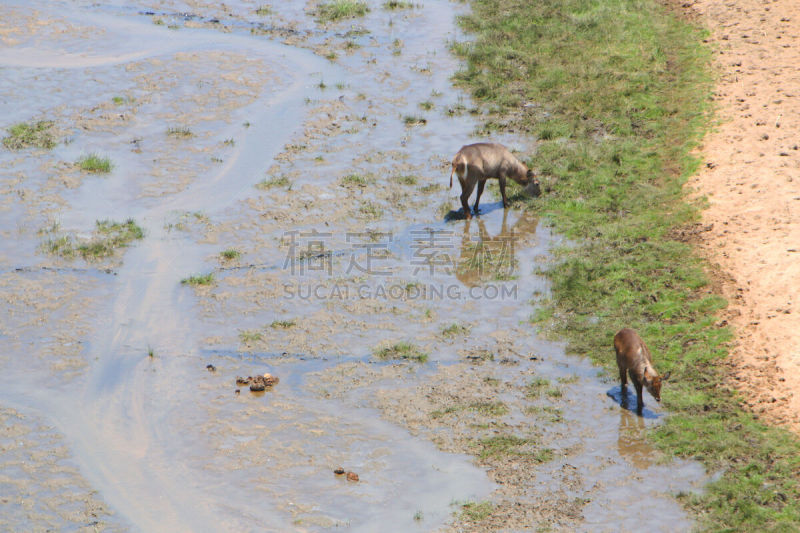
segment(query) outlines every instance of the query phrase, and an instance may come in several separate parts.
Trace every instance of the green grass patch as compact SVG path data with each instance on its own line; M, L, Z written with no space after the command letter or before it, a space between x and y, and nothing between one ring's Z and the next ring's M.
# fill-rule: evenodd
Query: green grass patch
M264 190L273 188L278 187L289 187L291 183L290 179L284 175L280 176L275 176L268 178L264 179L255 185L257 189L258 188Z
M167 136L175 138L189 138L194 135L192 131L187 127L169 127L167 131Z
M350 174L341 178L340 185L344 187L365 187L372 181L369 177L359 174Z
M250 343L262 340L263 338L263 334L256 330L244 330L239 332L239 336L240 340L244 343Z
M47 239L42 245L42 250L52 255L69 259L75 257L76 253L76 246L73 238L67 235L59 235Z
M319 4L316 11L317 21L322 23L335 21L348 18L354 18L363 16L370 11L366 2L359 0L331 0Z
M117 249L129 246L131 242L142 239L145 235L143 230L133 219L129 219L124 222L116 222L108 220L96 221L96 226L94 234L91 239L78 239L71 235L58 235L58 224L46 232L52 235L49 239L45 241L42 247L44 251L53 255L70 259L79 256L86 260L95 260L113 256Z
M374 356L379 359L384 360L409 360L424 363L428 360L428 355L422 351L416 346L407 342L399 342L392 345L378 348L374 351Z
M447 408L435 410L430 413L431 419L438 419L450 414L453 414L458 412L463 411L464 407L462 406L448 406Z
M427 123L427 119L423 117L416 116L410 115L406 115L403 117L403 121L406 126L411 126L424 125Z
M227 249L223 251L219 254L222 259L229 261L237 259L242 255L238 250L230 248L232 249Z
M214 283L215 277L213 273L210 273L202 275L193 275L188 277L181 280L181 284L193 286L208 286Z
M56 143L53 131L54 127L54 122L50 121L39 121L33 124L25 123L19 123L12 126L6 131L10 134L1 140L5 147L12 150L18 150L31 147L45 149L51 149L55 147Z
M478 502L473 502L469 501L469 502L460 503L461 511L460 510L461 518L473 522L479 522L491 516L495 508L494 504L488 501Z
M271 328L276 329L288 329L293 327L297 324L295 320L274 320L270 325Z
M439 191L443 189L443 185L436 183L433 183L420 187L419 191L425 194L431 194L431 193Z
M361 203L358 209L358 217L368 219L379 219L383 215L383 211L378 204L370 201L365 201Z
M418 181L417 177L413 175L404 175L396 178L396 181L401 184L410 186L417 185Z
M105 219L107 220L97 221L96 224L97 232L104 236L116 246L124 246L134 240L138 240L144 238L144 231L133 219L129 219L121 223Z
M561 409L548 405L542 406L529 406L525 407L524 412L527 414L535 416L551 423L559 423L563 422L563 413Z
M414 4L410 2L399 0L390 0L383 3L382 7L387 10L393 10L410 9L414 7Z
M549 388L550 382L547 378L535 378L530 381L526 388L526 397L531 398L538 398Z
M509 408L504 403L499 401L495 402L479 401L481 402L474 402L469 405L469 409L484 416L491 417L500 417L509 413Z
M458 336L462 336L468 334L471 328L462 324L458 323L452 323L442 329L442 335L449 338L454 338Z
M79 167L81 169L87 172L94 173L109 173L113 170L114 166L110 158L100 156L94 153L91 153L80 158L76 163Z
M77 246L77 250L80 255L86 259L107 257L113 255L115 250L119 248L128 246L132 241L142 239L144 235L143 229L135 223L134 219L129 219L122 223L106 220L96 222L96 237L86 243L82 243Z
M695 512L701 528L719 531L787 531L800 529L800 440L790 433L764 425L742 409L737 394L724 386L731 330L717 325L716 313L726 305L723 299L709 291L704 266L688 244L671 239L676 229L698 219L698 209L684 198L683 184L700 164L691 152L709 126L711 78L709 74L710 51L702 45L703 31L678 17L656 0L543 0L536 2L471 0L472 12L461 19L461 25L474 39L453 44L453 51L465 60L465 67L455 75L456 83L468 89L486 116L481 133L512 130L539 137L538 151L526 161L539 172L546 194L525 207L540 213L573 244L556 250L554 261L543 270L551 283L551 296L534 315L540 328L569 342L569 351L586 355L616 375L612 338L624 326L636 328L650 346L658 370L673 373L662 392L664 404L673 414L648 435L665 452L702 461L710 471L723 471L722 477L708 484L704 493L681 498ZM528 393L542 394L551 389L536 384Z

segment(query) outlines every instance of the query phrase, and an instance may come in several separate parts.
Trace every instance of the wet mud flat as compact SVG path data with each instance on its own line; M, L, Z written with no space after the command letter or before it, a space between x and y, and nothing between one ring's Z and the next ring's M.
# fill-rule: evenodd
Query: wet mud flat
M645 444L643 430L664 415L649 401L643 418L619 407L617 386L582 359L567 357L560 346L538 338L527 319L547 285L534 273L558 238L528 213L503 209L487 190L480 218L468 222L456 216L457 192L446 190L449 159L460 146L475 140L480 116L448 79L459 66L447 51L447 42L461 38L453 20L464 5L437 1L393 10L375 2L363 17L322 23L315 4L233 2L221 7L169 1L129 5L10 3L0 34L8 49L0 55L2 110L9 123L51 120L56 147L0 151L0 298L3 302L0 403L5 423L0 459L15 493L0 498L8 529L85 528L145 530L373 530L377 523L391 523L397 531L529 529L618 530L656 522L671 532L692 527L674 494L699 489L706 477L695 463L666 462ZM90 244L104 238L101 221L131 218L144 235L104 255L89 255ZM236 376L277 375L281 382L258 394L236 385ZM88 172L75 163L91 152L113 161L110 173ZM45 444L17 469L26 431ZM524 154L535 148L531 140L505 135L493 137ZM358 482L333 474L340 467L358 474ZM24 490L37 502L32 508L16 495Z

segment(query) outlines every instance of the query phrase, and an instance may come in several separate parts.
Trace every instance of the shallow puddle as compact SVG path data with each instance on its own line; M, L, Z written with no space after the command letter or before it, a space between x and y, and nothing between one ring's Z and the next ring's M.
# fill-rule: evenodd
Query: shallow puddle
M470 101L452 88L450 77L459 65L447 51L448 42L462 37L452 19L466 7L440 0L397 11L375 4L364 18L320 26L303 2L275 4L267 14L248 1L209 6L143 1L133 5L11 1L0 35L3 39L0 113L8 122L53 120L61 142L52 150L0 151L0 296L3 300L0 406L10 415L42 420L66 447L56 456L45 450L33 460L42 469L4 474L17 486L51 485L50 461L76 464L69 482L94 518L63 512L22 514L13 499L0 499L0 513L9 529L102 527L152 531L199 530L374 530L379 523L394 531L547 527L558 529L618 530L656 523L671 531L691 529L691 522L672 495L699 488L706 477L698 464L666 462L644 442L644 429L663 416L651 399L643 418L619 407L618 388L586 361L565 355L561 346L539 339L530 324L531 301L547 292L546 282L533 273L559 239L529 213L502 209L491 186L482 199L481 216L468 222L455 216L457 190L446 190L450 156L462 145L477 140ZM57 258L44 250L52 239L90 239L97 220L129 218L141 225L146 237L108 259ZM478 446L502 432L524 435L525 456L474 456ZM478 528L461 514L465 503L489 501L509 516ZM109 175L83 173L73 162L90 151L109 156L116 166ZM235 384L237 376L278 375L279 384L259 395ZM531 141L508 135L494 139L526 153ZM213 273L213 283L192 288L185 280ZM12 465L19 450L3 447L0 461ZM333 474L337 467L359 474L358 482ZM42 492L39 497L59 507L58 495Z

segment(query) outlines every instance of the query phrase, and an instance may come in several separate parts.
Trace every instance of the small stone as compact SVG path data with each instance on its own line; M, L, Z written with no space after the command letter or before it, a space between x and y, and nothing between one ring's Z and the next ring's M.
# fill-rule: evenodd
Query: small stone
M343 468L339 467L335 469L334 470L334 474L339 475L343 475L345 474L345 470Z
M346 476L347 480L350 481L356 482L359 481L359 475L353 472L348 472Z
M216 367L212 364L208 364L205 368L211 372L215 372L216 371Z

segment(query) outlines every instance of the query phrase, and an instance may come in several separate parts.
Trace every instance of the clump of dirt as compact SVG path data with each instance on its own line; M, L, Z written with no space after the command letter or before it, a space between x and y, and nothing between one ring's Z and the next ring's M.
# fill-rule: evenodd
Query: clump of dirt
M236 386L249 386L250 390L254 392L262 392L272 387L279 382L279 378L268 373L263 374L265 375L249 376L247 378L237 377L236 380Z

